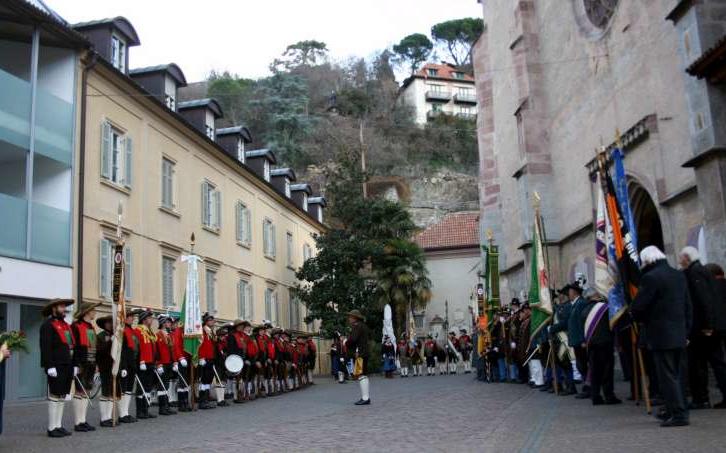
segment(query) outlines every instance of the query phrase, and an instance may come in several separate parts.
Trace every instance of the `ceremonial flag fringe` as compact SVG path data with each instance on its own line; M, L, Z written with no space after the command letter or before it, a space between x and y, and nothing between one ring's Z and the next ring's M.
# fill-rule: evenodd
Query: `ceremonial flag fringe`
M532 248L531 279L529 293L529 303L531 310L530 333L530 338L535 338L537 334L551 319L553 311L551 296L549 285L549 279L546 260L544 254L541 230L541 223L538 211L535 216L533 231Z
M194 364L198 363L198 350L202 340L202 325L200 303L200 293L198 275L198 263L202 259L195 255L184 255L181 260L188 263L188 268L185 293L181 313L181 318L183 322L184 336L184 351L191 355Z

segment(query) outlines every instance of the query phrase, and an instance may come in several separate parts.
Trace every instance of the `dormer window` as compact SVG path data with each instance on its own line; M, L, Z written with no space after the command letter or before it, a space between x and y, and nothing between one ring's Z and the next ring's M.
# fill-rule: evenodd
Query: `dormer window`
M291 193L290 180L287 178L285 178L285 194L287 198L291 198Z
M269 182L271 180L271 176L270 171L271 171L270 167L270 163L266 158L264 161L264 170L263 168L264 179Z
M318 222L322 224L323 222L323 210L321 206L318 210L318 213L317 218Z
M430 68L426 70L428 71L427 72L428 76L437 76L438 72L438 70L436 69Z
M462 72L453 72L453 77L456 79L463 80L464 78L464 73Z
M168 108L173 111L177 110L176 109L176 103L175 99L172 95L166 94L165 95L165 103Z
M113 35L111 39L111 62L114 67L120 71L125 73L126 55L126 44L124 40L115 35Z
M244 141L240 138L238 138L237 143L237 158L240 162L245 163L245 156Z
M164 81L164 97L165 103L170 110L175 111L176 109L176 94L177 88L176 81L170 76L166 75Z
M308 197L307 193L303 193L303 200L302 198L303 209L304 211L308 211Z

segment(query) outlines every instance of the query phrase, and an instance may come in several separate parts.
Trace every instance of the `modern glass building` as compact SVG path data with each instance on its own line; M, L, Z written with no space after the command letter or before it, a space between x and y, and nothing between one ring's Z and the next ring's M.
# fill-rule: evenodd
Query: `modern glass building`
M0 3L0 141L0 330L22 330L29 336L30 354L19 353L10 360L6 372L6 399L14 400L45 396L45 382L39 367L38 330L43 319L39 311L48 299L56 297L73 297L73 248L74 164L76 153L76 124L79 84L79 52L85 45L83 39L71 31L59 17L39 4L17 0Z

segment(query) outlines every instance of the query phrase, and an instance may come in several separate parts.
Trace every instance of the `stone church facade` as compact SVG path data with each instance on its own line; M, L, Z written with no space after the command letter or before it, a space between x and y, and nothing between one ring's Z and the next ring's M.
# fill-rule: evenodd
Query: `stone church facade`
M622 142L630 196L641 248L651 244L662 247L674 265L676 252L686 245L697 246L708 260L726 265L726 111L720 75L721 51L726 52L726 4L713 0L481 0L486 30L474 46L473 57L478 101L479 179L482 240L489 229L501 249L502 300L506 302L529 288L529 243L532 233L534 191L540 194L553 283L560 286L581 271L593 282L595 197L594 160L597 148L614 146L617 138Z

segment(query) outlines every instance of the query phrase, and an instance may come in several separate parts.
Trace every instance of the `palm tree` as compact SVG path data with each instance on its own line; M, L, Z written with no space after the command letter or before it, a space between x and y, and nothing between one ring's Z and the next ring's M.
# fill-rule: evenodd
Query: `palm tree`
M428 275L422 250L412 241L405 239L392 239L384 247L382 255L374 267L376 273L378 300L380 307L390 303L395 315L394 324L399 332L408 330L412 314L414 309L424 308L431 298L431 282Z

